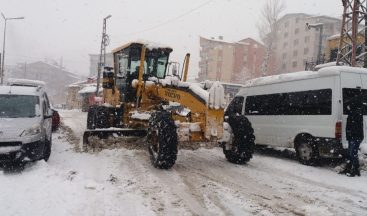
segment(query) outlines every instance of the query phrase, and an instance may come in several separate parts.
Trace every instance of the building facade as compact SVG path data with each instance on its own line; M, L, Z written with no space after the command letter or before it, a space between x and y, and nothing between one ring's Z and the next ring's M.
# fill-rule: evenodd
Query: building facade
M26 64L18 64L17 66L9 68L8 72L5 78L18 78L25 79L40 80L46 83L45 89L46 88L48 95L53 104L64 104L66 101L66 96L67 88L66 86L79 80L83 78L82 77L67 71L66 69L62 67L57 65L53 65L42 61L39 61Z
M262 44L251 38L247 38L236 42L224 42L222 36L215 40L214 38L208 39L200 36L200 48L201 46L200 55L198 81L211 80L229 83L244 83L246 80L262 76L261 68L264 58L266 48ZM274 58L271 58L269 64L269 75L273 74L275 69L274 64Z
M274 44L274 48L276 56L276 63L277 67L276 72L278 74L305 70L306 61L317 61L319 49L320 34L321 32L321 54L320 59L323 58L325 48L327 44L327 38L340 32L341 26L341 20L336 18L325 16L316 16L300 13L293 14L287 14L281 18L278 23L278 31L276 41ZM308 29L307 23L314 27Z

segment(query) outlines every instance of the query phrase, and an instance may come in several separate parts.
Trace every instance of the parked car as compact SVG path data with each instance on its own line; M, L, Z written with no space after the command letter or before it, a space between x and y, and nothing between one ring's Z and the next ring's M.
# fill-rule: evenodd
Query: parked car
M60 116L57 110L56 109L52 109L52 131L56 131L59 128L61 120Z
M51 153L52 137L52 110L46 93L43 87L39 86L35 87L30 85L22 86L19 84L12 86L0 86L0 162L13 162L32 161L44 159L46 162L49 158Z

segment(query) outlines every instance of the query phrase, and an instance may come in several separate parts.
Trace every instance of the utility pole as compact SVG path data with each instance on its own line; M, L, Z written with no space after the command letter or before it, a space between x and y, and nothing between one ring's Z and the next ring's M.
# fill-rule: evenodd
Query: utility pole
M101 44L99 60L97 70L97 82L96 95L97 97L99 92L100 80L101 72L103 69L105 65L106 57L106 47L108 46L109 42L109 37L106 32L106 20L110 18L112 16L110 15L109 15L103 19L103 27Z
M5 16L2 12L1 14L4 20L4 28L3 45L2 57L1 64L1 74L0 85L3 85L4 77L4 69L5 53L5 49L6 33L6 29L7 21L9 20L24 19L24 17L17 17L9 18L5 17Z
M343 63L354 67L362 66L367 67L367 44L366 39L364 45L361 55L360 53L357 57L358 34L363 32L358 31L358 25L362 23L367 24L367 0L342 0L343 8L344 6L343 12L342 25L339 44L337 59L337 65L342 65ZM367 30L365 25L364 34L365 39L367 35Z

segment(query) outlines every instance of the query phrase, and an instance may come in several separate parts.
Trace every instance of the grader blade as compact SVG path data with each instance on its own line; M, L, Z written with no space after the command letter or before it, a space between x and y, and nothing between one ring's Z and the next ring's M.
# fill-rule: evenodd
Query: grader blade
M138 129L122 128L119 128L115 129L103 129L87 130L84 132L83 139L83 146L88 146L89 144L89 137L97 137L100 139L106 139L110 136L119 137L125 136L123 137L145 137L147 134L147 130L143 129Z

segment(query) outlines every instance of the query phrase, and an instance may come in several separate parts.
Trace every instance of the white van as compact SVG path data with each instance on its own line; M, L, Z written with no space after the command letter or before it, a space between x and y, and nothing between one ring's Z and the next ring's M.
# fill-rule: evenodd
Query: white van
M36 87L36 82L33 86L28 83L26 88L19 82L15 83L7 83L13 86L0 86L0 162L14 162L31 161L43 159L47 161L50 158L52 135L51 131L52 127L52 112L49 101L46 94L41 86Z
M346 139L345 130L349 99L359 93L364 105L367 105L367 69L341 66L334 66L320 69L319 71L305 71L259 78L248 81L235 97L226 110L226 115L237 113L244 115L249 119L253 126L257 144L267 145L276 147L295 148L297 156L300 162L304 164L311 165L315 164L320 157L339 157L344 153L348 146ZM366 117L364 117L365 140L367 139L366 128ZM367 115L367 106L363 106L364 115ZM361 147L365 147L365 141L363 141Z

